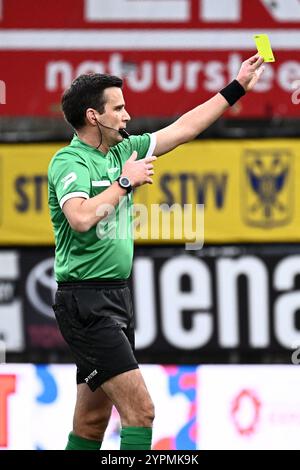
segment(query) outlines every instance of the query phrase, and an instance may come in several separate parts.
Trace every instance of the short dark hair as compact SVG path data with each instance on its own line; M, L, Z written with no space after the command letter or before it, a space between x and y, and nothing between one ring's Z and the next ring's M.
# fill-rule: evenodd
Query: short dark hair
M65 118L74 129L81 129L85 124L85 120L86 110L90 107L96 109L101 115L104 111L105 106L104 91L106 88L115 87L122 88L123 82L121 78L112 75L95 73L93 74L89 74L81 75L75 79L67 90L63 93L62 100L62 108Z

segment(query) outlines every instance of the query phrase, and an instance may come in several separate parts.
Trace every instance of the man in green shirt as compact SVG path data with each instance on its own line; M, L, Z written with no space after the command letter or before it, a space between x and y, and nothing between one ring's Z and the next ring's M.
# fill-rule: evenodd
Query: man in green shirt
M126 227L131 225L132 189L143 184L152 184L153 166L155 159L180 145L193 139L210 125L243 95L255 85L261 73L263 59L256 55L243 63L236 79L211 99L183 115L171 125L152 134L130 137L125 129L130 117L125 108L121 78L99 74L83 75L74 80L62 99L62 108L66 119L75 130L76 134L70 144L58 151L51 161L49 167L49 204L56 245L55 271L58 288L53 308L61 331L74 356L77 367L77 400L74 415L73 429L69 436L67 450L93 449L99 449L110 417L112 405L116 406L121 418L121 449L151 449L154 408L134 355L134 328L131 298L127 283L131 271L133 252L133 239L129 231L124 235L124 213Z

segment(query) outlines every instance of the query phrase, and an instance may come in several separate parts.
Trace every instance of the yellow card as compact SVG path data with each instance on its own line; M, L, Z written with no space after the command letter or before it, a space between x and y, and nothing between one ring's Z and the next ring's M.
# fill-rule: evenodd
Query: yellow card
M267 34L258 34L254 36L254 38L259 55L264 58L264 62L275 62L275 60L271 46L269 38Z

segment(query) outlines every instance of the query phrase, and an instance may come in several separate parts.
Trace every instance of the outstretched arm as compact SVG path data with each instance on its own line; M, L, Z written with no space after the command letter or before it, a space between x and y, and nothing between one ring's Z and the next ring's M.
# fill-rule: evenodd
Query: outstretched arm
M162 155L182 144L192 140L207 128L221 116L230 105L227 99L220 92L207 101L188 112L184 114L172 124L156 132L156 146L153 153L157 156ZM245 92L251 90L258 80L263 70L262 64L264 60L257 54L242 63L240 70L236 79L243 88ZM225 90L224 95L228 96Z

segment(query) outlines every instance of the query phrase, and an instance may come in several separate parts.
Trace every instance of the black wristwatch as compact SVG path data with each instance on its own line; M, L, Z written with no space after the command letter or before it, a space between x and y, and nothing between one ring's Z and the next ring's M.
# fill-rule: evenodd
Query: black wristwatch
M120 176L116 181L118 182L119 186L127 191L127 193L130 193L132 190L133 189L129 179L125 176Z

